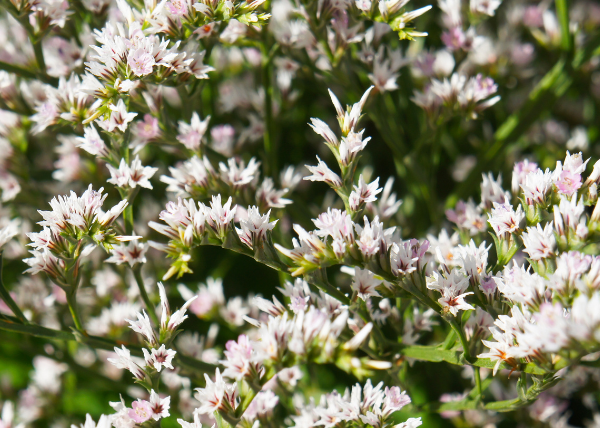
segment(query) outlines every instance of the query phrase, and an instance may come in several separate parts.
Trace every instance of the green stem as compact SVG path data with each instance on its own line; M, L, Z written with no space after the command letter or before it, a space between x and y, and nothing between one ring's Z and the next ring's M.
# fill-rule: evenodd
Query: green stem
M34 36L32 40L32 34L30 34L30 38L34 52L37 64L41 74L46 74L46 66L42 46L42 39Z
M304 275L304 279L310 284L315 286L322 291L338 300L345 305L350 305L351 303L350 299L340 291L340 290L329 283L326 276L326 272L324 268L321 268Z
M266 175L272 175L278 171L277 166L277 148L276 141L273 137L273 108L272 104L273 90L271 69L272 65L272 59L268 47L268 32L266 26L263 31L261 70L262 82L264 89L264 146L266 161L264 165Z
M28 78L32 78L30 79L36 78L36 74L25 68L21 66L15 64L11 64L0 60L0 69L8 72L13 73L21 77Z
M144 302L150 317L154 323L158 326L160 325L154 306L150 300L147 292L145 286L141 273L141 264L139 264L133 268L132 268L137 285L141 296Z
M480 367L474 367L474 372L475 384L477 392L477 400L481 400L483 391L482 386L480 371Z
M136 189L131 189L128 191L122 188L118 188L121 198L128 200L128 204L123 213L123 218L125 226L125 231L127 235L132 235L134 228L133 203L139 191L139 187L134 188ZM126 150L125 156L128 158L129 150ZM125 160L129 163L129 158Z
M76 299L76 289L69 289L66 294L67 299L67 303L73 319L76 329L81 332L85 333L78 311Z
M120 341L116 342L106 338L82 334L78 332L70 332L59 330L50 329L36 324L21 324L14 322L6 317L0 320L0 330L2 330L29 335L48 340L73 341L83 343L95 349L100 349L112 351L117 347L124 345L129 349L134 356L143 357L142 349L138 346ZM189 370L200 370L203 372L214 373L216 366L178 353L175 357L177 364Z
M241 418L255 397L258 391L253 390L255 389L250 388L244 398L242 402L238 406L235 411L235 415L237 418Z
M13 299L9 292L5 287L2 279L3 259L3 253L0 249L0 296L20 322L24 324L28 324L28 321L16 303Z
M569 22L569 17L568 0L556 0L556 10L561 29L561 48L566 52L571 52L573 47L573 41L570 33Z
M452 329L448 334L443 344L442 345L443 350L447 350L451 349L454 345L456 341L457 337L455 330Z
M489 369L493 369L496 362L489 359L474 358L469 362L461 352L454 350L446 350L437 346L425 346L415 345L401 348L400 353L405 356L423 361L436 362L446 362L455 365L462 366L469 365ZM526 363L517 368L526 373L538 375L543 375L548 374L548 371L539 367L534 363ZM513 368L504 363L500 365L500 369L511 369ZM558 371L558 362L554 369Z
M472 358L470 353L469 344L462 328L454 318L448 321L451 327L456 333L461 343L465 357L468 362L471 362Z
M123 218L125 226L125 232L128 236L132 233L134 228L133 209L131 202L129 202L129 203L123 212Z
M443 403L432 403L424 406L419 410L428 411L435 411L440 412L453 410L457 411L464 410L485 409L500 412L505 412L512 411L530 404L544 391L556 384L561 379L549 376L536 383L524 392L523 396L515 399L492 402L486 403L482 406L479 399L472 400L467 398L467 399L455 402Z

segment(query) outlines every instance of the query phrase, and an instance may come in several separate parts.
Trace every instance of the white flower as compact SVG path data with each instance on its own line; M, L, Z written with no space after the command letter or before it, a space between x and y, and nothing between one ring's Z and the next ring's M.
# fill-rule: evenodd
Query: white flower
M497 372L501 363L505 362L514 367L516 366L516 362L515 358L520 358L522 355L517 346L514 345L514 338L511 334L503 333L493 326L490 330L495 340L495 342L485 340L481 340L483 344L490 349L490 352L482 353L477 356L479 358L488 358L492 361L496 361L493 372L494 376Z
M131 165L132 166L127 165L126 160L122 158L118 169L116 169L110 165L106 165L111 174L111 178L107 180L110 183L114 184L118 187L127 188L134 188L138 186L150 189L152 189L152 186L149 180L159 168L148 167L144 167L141 163L139 156L136 156Z
M279 402L279 397L270 390L263 390L258 392L254 399L243 414L243 418L249 421L256 421L259 417L263 418L272 415L272 411Z
M76 139L78 143L77 147L81 148L91 154L96 156L103 157L108 156L108 149L106 145L100 136L97 130L94 126L89 126L84 129L84 137L77 137Z
M217 195L212 197L210 208L206 208L205 213L207 223L220 238L223 239L230 225L236 216L237 205L232 206L232 199L230 196L225 204L221 205L221 195Z
M226 359L219 362L225 367L225 369L222 375L231 379L240 380L250 375L253 370L256 374L261 369L255 364L251 362L254 356L254 345L248 338L248 336L241 334L236 341L231 340L226 343L226 349L224 352Z
M171 349L166 349L164 344L158 349L152 349L150 353L144 348L142 349L144 356L146 362L148 366L153 366L159 373L163 367L173 370L172 361L176 353L177 352Z
M268 206L270 208L283 208L287 205L292 203L292 200L284 198L282 197L290 190L286 188L280 190L275 188L273 181L270 177L265 177L259 188L257 189L256 194L256 200L259 204Z
M417 269L416 263L418 262L419 258L414 255L412 250L410 241L398 244L396 243L392 243L391 255L390 259L392 272L395 276L406 275L410 274Z
M296 278L293 284L287 280L284 284L284 288L278 288L282 294L290 298L289 308L296 314L303 312L308 308L308 303L311 298L310 290L307 282L300 278Z
M304 180L317 181L322 181L327 183L335 188L341 187L342 183L341 178L330 169L325 162L323 162L317 155L318 165L314 166L305 165L306 167L312 174L311 176L304 177Z
M101 415L99 419L97 424L95 423L90 414L87 413L85 423L80 425L80 428L111 428L112 424L111 421L111 417L106 415ZM72 424L70 428L78 428L77 425ZM8 423L5 427L9 428L12 426ZM3 414L4 417L4 411Z
M49 19L51 25L56 25L61 28L65 25L67 17L74 12L68 11L69 3L65 0L42 0L32 4L31 10ZM35 19L36 14L31 14L30 18Z
M526 173L522 179L520 185L528 205L541 204L545 202L546 197L552 188L552 174L548 168L544 171L536 168L534 171ZM515 178L513 174L513 183ZM528 164L531 166L536 164ZM528 166L524 166L523 168L527 168Z
M422 425L422 422L421 417L417 417L419 418L410 418L406 421L395 426L395 428L416 428Z
M354 279L351 286L353 291L356 292L359 297L365 301L372 296L379 296L379 294L375 288L381 284L382 280L376 279L373 273L366 269L355 268Z
M0 416L0 424L5 428L25 428L25 425L22 423L15 423L15 417L14 406L13 402L9 401L4 401L2 408L2 412ZM110 428L103 425L99 428ZM95 428L94 426L90 428Z
M384 255L390 243L389 239L395 228L383 229L383 223L379 222L379 218L376 216L371 223L365 215L364 220L364 228L357 224L354 225L354 226L359 237L357 244L361 253L366 257L370 257L380 252Z
M501 185L502 181L502 176L500 173L497 180L494 180L493 174L489 173L481 175L483 179L481 185L481 203L486 207L491 207L493 203L497 203L502 204L510 200L509 194L503 190Z
M311 118L312 124L308 124L313 130L313 131L324 138L327 143L333 147L338 147L340 143L339 142L335 134L327 124L321 120L316 118Z
M130 324L130 328L137 333L142 334L150 344L154 345L158 344L156 336L151 324L148 316L144 310L142 310L142 313L137 312L137 321L127 319L126 321Z
M568 171L573 174L582 174L585 170L586 166L589 161L589 159L584 162L583 157L581 152L571 155L569 151L567 151L565 160L563 166L560 161L557 161L557 165L554 174L559 174L563 171Z
M272 230L278 221L269 222L270 209L265 215L261 216L257 206L253 206L248 208L248 218L240 221L241 229L236 228L236 231L241 240L251 249L261 245L266 240L268 231Z
M302 180L302 175L297 171L295 167L290 165L283 169L280 175L280 182L282 187L291 191L295 189Z
M103 214L99 214L98 223L105 227L109 226L118 218L128 205L128 201L125 199L113 207L108 211Z
M494 16L496 10L502 2L502 0L470 0L470 8L473 13L478 14L482 14L490 16Z
M465 272L470 278L472 283L479 283L481 275L485 275L486 271L488 256L488 252L491 246L486 247L486 243L483 242L477 247L472 239L467 246L459 245L458 250L459 255L462 262L462 266Z
M229 158L227 166L222 162L219 163L219 168L221 171L221 177L223 181L235 188L238 188L250 183L254 180L257 175L260 162L255 161L255 158L251 158L247 167L242 159L238 164L234 158Z
M125 104L121 98L116 105L112 104L107 105L111 111L109 119L98 122L100 126L109 132L113 132L117 129L124 133L128 126L128 123L132 121L137 115L137 113L129 113Z
M163 399L152 389L149 402L152 410L152 418L157 421L162 418L170 416L169 410L170 408L170 397L168 396Z
M114 428L132 428L137 424L129 415L129 410L132 409L127 408L124 401L121 396L121 400L117 402L109 402L110 406L114 409L116 413L110 416L110 422Z
M336 110L338 119L343 135L347 135L357 124L361 116L363 108L370 93L374 86L367 89L357 104L356 102L350 109L350 105L345 112L341 104L330 89L329 92L332 102Z
M121 349L115 346L114 350L117 355L117 358L108 358L107 360L116 367L120 369L124 369L128 370L138 379L144 379L145 375L144 371L137 365L131 357L130 352L123 344Z
M199 297L193 301L189 308L192 313L199 317L203 317L210 313L213 308L222 306L225 304L225 300L223 292L222 280L218 278L212 278L210 277L206 280L205 285L201 284L198 289L197 296ZM196 295L180 283L178 290L183 298L188 300Z
M194 187L206 188L208 185L208 180L214 173L212 166L206 157L202 159L195 155L192 158L182 163L177 164L176 167L169 167L172 177L165 176L161 176L160 180L168 185L167 192L174 192L179 197L189 197L191 192Z
M185 302L183 306L172 314L171 313L169 304L166 295L165 289L162 283L158 281L157 285L159 290L162 311L161 316L161 331L166 329L171 332L175 331L175 328L181 324L184 320L188 318L186 314L188 308L195 300L199 296L193 296Z
M366 184L361 173L359 177L358 185L355 185L354 188L349 197L350 208L355 211L364 203L374 202L377 200L376 195L380 193L382 189L378 187L379 183L379 178L376 178L372 183Z
M383 220L393 217L397 213L402 201L397 199L396 193L392 192L394 181L394 177L389 177L376 204L372 202L367 204L367 209L377 215Z
M19 234L19 230L21 222L17 218L9 221L7 225L0 229L0 249L6 245L12 238Z
M194 412L194 422L191 423L186 421L182 419L177 419L177 421L181 426L183 428L203 428L200 418L200 413L198 412Z
M536 171L539 169L537 164L526 159L524 161L515 163L513 170L511 185L511 189L513 193L517 194L521 186L524 182L525 178L528 174Z
M469 278L460 273L457 269L453 269L446 277L435 272L429 277L427 277L427 288L439 291L443 296L438 300L444 311L452 313L452 315L457 316L459 310L474 310L475 308L464 301L464 297L475 293L471 292L464 293L469 285Z
M427 238L431 245L430 244L429 252L435 256L438 263L452 267L460 265L459 252L457 246L459 242L459 237L458 232L454 232L450 237L446 230L442 229L437 239L434 235L428 234Z
M126 245L122 244L110 250L111 256L104 261L107 263L114 263L118 265L123 263L127 263L132 267L138 263L146 263L146 259L145 255L148 249L148 245L142 242L136 240L130 242Z
M520 204L515 212L514 208L508 203L503 204L493 203L494 207L488 215L489 219L488 221L494 230L494 231L498 237L502 237L508 234L511 234L519 230L521 222L525 217Z
M364 12L370 12L372 6L372 2L369 0L355 0L355 4L358 9Z
M206 386L203 388L197 388L196 398L201 404L201 406L195 410L200 414L211 414L219 409L223 409L227 407L236 408L237 388L236 384L228 384L224 381L218 368L217 367L214 383L207 374L205 374Z
M486 230L486 222L485 218L482 214L482 210L481 206L477 206L470 198L467 202L461 201L458 202L454 210L450 209L445 212L448 219L456 224L459 228L468 230L471 235L475 235Z
M324 237L331 236L334 240L338 239L350 243L354 243L354 236L353 223L350 216L346 211L342 211L338 209L334 209L328 208L327 212L321 213L317 218L312 220L315 225L318 229L314 232L319 236Z
M515 260L512 268L507 266L501 275L494 278L500 292L508 299L514 302L530 305L535 305L540 303L545 300L545 295L547 288L547 283L542 277L535 273L531 273L523 266L519 267Z
M225 322L234 326L239 327L245 324L245 317L250 311L250 309L239 295L233 298L228 300L226 305L219 308L219 313Z
M31 383L41 391L52 394L58 394L61 387L61 375L67 371L68 367L65 363L60 363L44 356L36 356L33 360L34 371L31 376Z
M576 193L569 199L561 195L559 205L554 205L554 223L556 231L559 235L563 236L568 232L576 231L580 223L580 219L584 212L585 208L582 197L578 202Z
M347 166L356 160L358 155L366 146L371 139L371 137L363 138L364 129L357 133L352 130L344 137L338 147L340 160L342 165Z
M191 150L198 150L202 139L207 130L210 116L207 116L204 121L201 121L198 113L194 111L190 125L182 121L179 121L179 134L177 138L184 146Z
M553 223L550 222L542 229L539 223L536 227L528 227L527 232L522 234L522 237L525 248L524 252L527 252L532 260L539 260L550 257L554 254L554 250L556 245L556 240L554 234Z

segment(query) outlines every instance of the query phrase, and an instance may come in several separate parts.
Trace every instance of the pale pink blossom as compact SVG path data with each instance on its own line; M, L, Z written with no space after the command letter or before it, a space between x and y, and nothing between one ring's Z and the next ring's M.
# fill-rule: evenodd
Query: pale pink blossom
M132 409L129 410L128 414L136 423L140 424L147 421L151 418L153 413L150 403L147 401L138 399L132 403Z

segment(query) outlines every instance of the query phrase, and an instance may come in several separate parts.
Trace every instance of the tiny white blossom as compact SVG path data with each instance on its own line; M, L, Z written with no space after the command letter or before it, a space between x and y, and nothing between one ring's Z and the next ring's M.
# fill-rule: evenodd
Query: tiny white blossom
M152 390L151 389L150 399L149 401L152 412L152 418L157 421L162 418L169 417L170 415L169 411L170 407L170 397L160 398L159 394Z
M163 367L171 369L175 369L172 365L172 361L176 353L177 352L171 349L167 349L163 343L159 349L152 349L151 352L144 348L142 349L144 356L146 362L148 366L153 366L159 373Z
M190 124L188 124L183 121L179 121L179 134L177 137L178 141L182 143L186 147L191 150L198 150L203 137L207 130L210 117L209 115L201 122L199 115L194 111Z
M266 240L268 231L272 230L275 226L278 220L269 223L270 209L265 215L261 216L257 206L248 207L248 218L240 221L241 229L236 228L236 231L241 240L250 248L254 248L261 245Z
M335 188L341 187L342 183L341 178L330 169L325 162L323 162L317 155L318 165L316 166L312 166L306 165L306 168L313 174L310 176L304 177L304 180L317 181L322 181L327 183Z
M354 279L352 283L352 289L362 300L366 301L369 297L374 296L379 296L379 294L375 288L381 284L382 280L376 279L373 273L366 269L355 268Z
M527 252L532 260L539 260L550 257L554 254L554 250L556 245L556 240L554 234L553 223L550 222L542 229L539 223L536 227L528 227L527 232L522 234L523 243L525 247L524 252Z
M368 184L364 181L362 174L360 174L358 185L355 185L354 188L349 197L350 208L356 211L362 204L367 203L374 202L377 200L376 195L382 191L382 188L379 188L379 178L377 178L372 182Z
M525 217L520 204L515 212L514 208L508 203L503 204L493 203L494 207L488 215L489 219L488 221L494 230L494 231L498 237L502 237L508 234L511 234L519 230L522 222Z

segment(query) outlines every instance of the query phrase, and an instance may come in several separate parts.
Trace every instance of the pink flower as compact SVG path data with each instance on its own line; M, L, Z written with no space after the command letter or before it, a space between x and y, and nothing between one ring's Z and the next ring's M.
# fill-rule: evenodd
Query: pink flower
M555 183L560 193L570 196L578 190L582 185L582 181L581 174L575 174L567 170L563 170L560 174L558 179Z
M159 128L158 119L149 114L145 114L143 121L138 123L136 128L138 137L145 140L149 140L155 138L159 133Z
M138 400L132 403L132 409L130 409L128 413L131 418L137 423L142 423L148 421L151 417L153 413L152 407L148 401L138 399Z
M165 5L171 14L177 16L181 16L185 15L188 11L187 5L185 1L183 0L172 0L168 2Z
M130 52L127 59L127 63L133 72L137 76L144 76L152 73L153 66L155 65L155 60L153 56L145 50L141 48L139 48L134 51Z
M455 27L446 32L444 32L441 37L443 43L452 51L460 49L465 45L466 41L466 37L463 31L460 27Z

